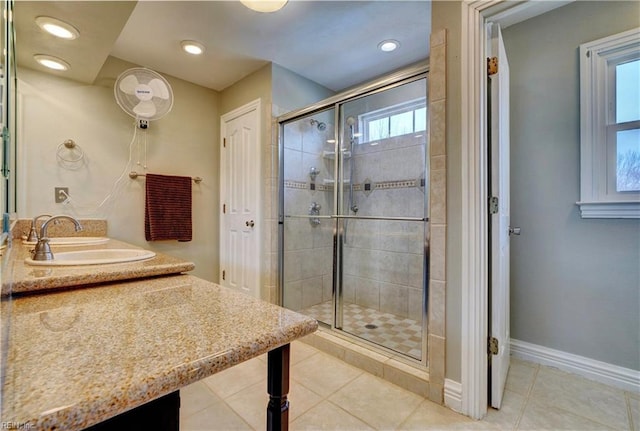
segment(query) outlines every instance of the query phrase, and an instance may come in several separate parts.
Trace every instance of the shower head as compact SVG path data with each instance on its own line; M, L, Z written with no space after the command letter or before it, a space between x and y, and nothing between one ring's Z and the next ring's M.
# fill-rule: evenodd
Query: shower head
M316 125L317 129L320 131L324 131L326 128L327 127L325 123L324 122L320 122L312 118L310 121L311 125Z

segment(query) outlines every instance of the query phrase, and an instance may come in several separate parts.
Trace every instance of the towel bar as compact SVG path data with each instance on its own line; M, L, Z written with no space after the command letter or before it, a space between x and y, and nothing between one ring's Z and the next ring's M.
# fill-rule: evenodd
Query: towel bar
M131 179L135 179L139 176L145 177L147 175L143 174L138 174L137 172L133 171L132 170L129 174L129 176ZM198 184L204 180L200 177L192 177L192 180L196 183Z

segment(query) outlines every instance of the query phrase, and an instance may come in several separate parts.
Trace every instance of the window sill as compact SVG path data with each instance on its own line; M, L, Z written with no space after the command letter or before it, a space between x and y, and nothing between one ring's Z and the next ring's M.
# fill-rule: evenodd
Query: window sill
M583 201L575 203L580 206L581 218L640 218L640 201L627 201L605 202L601 201L591 202L581 202Z

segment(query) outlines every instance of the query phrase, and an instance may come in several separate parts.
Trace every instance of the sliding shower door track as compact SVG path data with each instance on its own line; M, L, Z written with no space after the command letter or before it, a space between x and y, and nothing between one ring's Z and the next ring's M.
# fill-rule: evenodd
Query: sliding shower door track
M422 218L418 217L396 217L374 216L363 216L341 215L327 215L323 216L313 215L285 215L284 218L293 218L308 219L312 218L319 219L344 219L367 220L376 220L399 221L406 221L427 222L430 220L426 217Z
M364 216L342 215L331 215L330 218L339 219L344 219L367 220L375 220L398 221L408 221L427 222L430 220L426 217L421 218L419 217L403 217L381 216Z

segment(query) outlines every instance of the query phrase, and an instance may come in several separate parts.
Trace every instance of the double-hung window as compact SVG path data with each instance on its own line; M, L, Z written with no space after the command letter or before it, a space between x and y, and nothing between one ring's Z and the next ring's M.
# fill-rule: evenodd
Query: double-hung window
M580 45L581 163L581 196L579 204L583 218L640 218L640 28Z
M409 102L403 103L366 113L359 116L359 121L363 128L363 142L372 142L427 130L426 129L426 98L421 98Z

